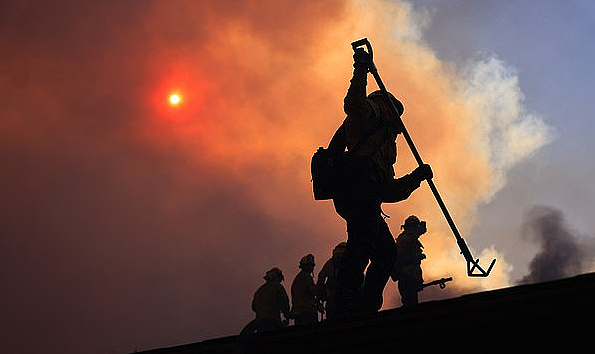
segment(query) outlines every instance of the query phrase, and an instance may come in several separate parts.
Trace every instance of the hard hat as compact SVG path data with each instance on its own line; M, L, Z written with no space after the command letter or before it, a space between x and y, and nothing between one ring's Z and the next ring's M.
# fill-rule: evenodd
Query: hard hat
M408 217L407 218L402 226L403 227L414 227L419 225L420 224L420 220L417 216L413 215L412 215Z
M398 111L400 117L404 112L404 105L395 97L389 92L387 92ZM378 90L371 93L367 96L370 99L377 99L384 100L384 95L382 91Z
M265 276L263 278L267 281L275 281L273 280L283 281L284 279L283 273L282 272L279 268L275 267L270 270L266 272Z
M314 266L315 264L314 256L311 254L309 254L305 256L300 260L299 267L302 268L306 265L310 265Z
M332 253L333 256L342 256L346 248L347 244L346 242L342 242L338 244L337 244L333 250Z

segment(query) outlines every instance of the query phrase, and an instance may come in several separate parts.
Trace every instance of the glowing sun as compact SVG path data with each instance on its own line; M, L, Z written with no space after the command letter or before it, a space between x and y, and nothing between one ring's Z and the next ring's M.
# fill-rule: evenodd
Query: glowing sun
M181 96L178 94L171 94L169 97L169 101L171 105L176 106L180 104L181 102Z

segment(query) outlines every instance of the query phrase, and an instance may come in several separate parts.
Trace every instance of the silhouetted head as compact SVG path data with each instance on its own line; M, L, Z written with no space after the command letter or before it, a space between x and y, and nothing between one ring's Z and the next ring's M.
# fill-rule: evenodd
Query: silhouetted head
M390 116L392 111L390 109L387 105L384 94L379 90L369 93L368 98L373 100L386 115ZM401 117L404 112L404 107L402 103L393 95L389 91L388 93L391 99L398 111Z
M263 278L268 282L280 282L284 280L284 277L282 272L279 268L275 267L270 270L266 272L265 276Z
M315 263L314 257L311 253L301 258L299 265L299 268L304 270L307 271L311 271L314 269Z
M413 215L411 215L406 219L404 223L401 227L407 233L411 233L415 234L420 235L424 234L427 230L425 221L420 221L420 220L417 216Z

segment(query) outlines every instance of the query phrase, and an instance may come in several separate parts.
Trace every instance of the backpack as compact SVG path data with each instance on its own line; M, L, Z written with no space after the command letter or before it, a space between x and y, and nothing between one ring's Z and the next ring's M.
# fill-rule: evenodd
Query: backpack
M314 200L326 200L333 199L335 186L337 185L338 179L338 170L335 168L333 159L329 151L323 147L319 147L317 151L314 154L311 161L311 173L312 177Z

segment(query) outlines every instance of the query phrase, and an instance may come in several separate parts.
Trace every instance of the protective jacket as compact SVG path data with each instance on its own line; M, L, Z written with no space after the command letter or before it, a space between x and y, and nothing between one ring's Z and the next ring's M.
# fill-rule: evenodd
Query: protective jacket
M317 307L315 298L316 294L316 287L311 273L301 270L296 276L291 286L292 304L292 313L297 314L305 312L317 312Z
M278 282L268 281L260 287L255 294L252 303L252 309L256 314L256 318L269 318L281 322L280 313L289 314L289 301L288 296L282 284Z
M419 240L417 235L409 233L403 232L396 239L396 244L397 254L394 268L391 274L392 278L396 280L404 276L411 278L420 283L423 283L421 267L421 260L425 258L422 251L423 250L423 246Z

